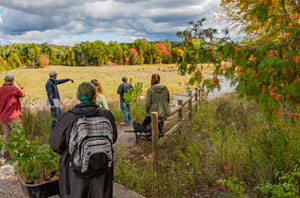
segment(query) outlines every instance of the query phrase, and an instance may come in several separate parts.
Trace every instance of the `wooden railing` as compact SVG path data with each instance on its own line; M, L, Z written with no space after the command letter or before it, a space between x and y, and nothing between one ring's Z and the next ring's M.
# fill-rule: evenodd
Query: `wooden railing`
M205 98L205 94L202 88L198 87L194 90L196 91L189 92L188 96L188 100L184 102L182 99L178 101L178 106L174 109L172 111L169 117L167 118L162 119L158 119L158 113L156 112L152 112L151 114L152 142L152 146L154 153L156 150L156 148L158 144L162 144L166 138L166 137L170 135L176 131L182 126L183 122L187 120L191 120L195 111L197 111L199 105L203 98ZM173 118L177 113L178 122L167 131L162 138L159 139L159 129L158 125L159 123L170 119L170 118L174 119ZM186 113L183 111L187 109Z

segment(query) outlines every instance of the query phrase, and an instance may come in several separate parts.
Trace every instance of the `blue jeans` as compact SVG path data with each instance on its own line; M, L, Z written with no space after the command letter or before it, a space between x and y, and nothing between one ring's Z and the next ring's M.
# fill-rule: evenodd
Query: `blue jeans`
M61 114L60 108L54 108L56 109L50 108L51 114L51 130L53 130L55 128L58 116Z
M131 120L131 114L130 107L130 103L126 103L120 102L120 106L123 116L124 122L127 124L129 124Z

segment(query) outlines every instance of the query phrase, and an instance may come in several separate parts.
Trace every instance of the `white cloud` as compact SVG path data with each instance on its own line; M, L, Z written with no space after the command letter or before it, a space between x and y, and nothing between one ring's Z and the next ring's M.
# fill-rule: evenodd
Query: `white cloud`
M38 40L58 43L67 37L76 37L76 39L69 39L68 43L85 38L89 35L93 38L102 39L101 35L108 33L115 35L113 38L118 41L125 41L121 39L128 39L127 43L134 38L144 37L150 40L169 39L176 39L176 32L184 29L189 21L199 19L203 17L211 17L212 13L219 9L219 4L220 0L184 0L184 4L182 0L105 0L33 0L1 0L0 5L5 11L0 18L0 31L3 39L26 41L31 41ZM120 40L116 37L120 34ZM109 39L109 37L104 38Z

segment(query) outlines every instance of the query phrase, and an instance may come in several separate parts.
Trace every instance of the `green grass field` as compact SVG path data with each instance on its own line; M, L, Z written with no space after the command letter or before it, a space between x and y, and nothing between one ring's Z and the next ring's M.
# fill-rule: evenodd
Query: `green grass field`
M189 76L180 76L177 71L177 66L173 64L174 65L156 65L122 66L112 66L90 67L78 67L56 66L49 66L42 69L32 69L22 68L9 71L15 75L15 80L19 86L23 88L26 94L26 100L42 102L47 100L45 88L45 84L49 77L48 73L51 70L56 70L59 74L57 79L70 78L76 81L74 84L68 82L59 86L60 95L62 99L70 99L75 98L77 88L80 83L85 81L89 81L94 78L100 81L104 89L104 93L109 100L112 101L118 100L118 95L116 92L118 86L121 82L121 78L125 75L132 79L132 85L136 82L142 82L144 86L143 88L144 94L150 86L151 76L154 73L159 73L161 77L161 83L166 85L169 89L171 93L184 92L187 86L185 84L189 81ZM0 73L0 83L3 84L4 73Z

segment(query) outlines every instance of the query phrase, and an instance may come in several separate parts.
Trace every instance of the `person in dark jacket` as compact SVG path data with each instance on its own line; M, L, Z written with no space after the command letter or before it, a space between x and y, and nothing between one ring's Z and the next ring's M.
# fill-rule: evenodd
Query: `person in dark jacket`
M57 77L58 73L54 71L50 71L49 74L50 77L46 83L46 90L48 98L48 106L50 107L51 113L51 131L55 127L57 119L61 112L60 109L60 97L57 85L60 84L70 81L73 83L75 82L71 79L65 79L57 80Z
M69 153L69 149L68 148L70 139L70 135L73 127L77 120L77 116L70 111L68 111L59 116L57 124L50 136L50 140L49 141L51 149L55 152L61 155L60 163L59 176L60 198L113 198L113 164L110 169L106 170L100 175L95 175L91 177L85 178L78 175L70 166L71 161L72 159ZM96 94L94 86L90 83L86 82L79 85L77 96L81 103L72 109L76 109L80 108L82 111L87 112L100 111L100 114L110 122L112 129L112 135L113 143L115 143L117 139L117 130L114 118L112 114L109 110L103 108L99 108L95 102L96 98Z
M171 114L170 105L169 107L170 99L170 94L168 88L164 85L160 84L160 78L159 74L153 74L151 78L151 87L147 90L146 97L145 107L146 107L147 116L144 121L143 124L145 126L149 125L151 122L151 113L154 112L158 112L158 115L159 119L165 118L169 116ZM164 124L162 121L159 126L161 135L162 135L162 132Z
M125 101L124 96L124 94L130 89L134 87L129 83L127 82L128 80L129 79L125 76L123 76L122 79L123 83L119 85L117 92L120 96L120 107L123 115L124 123L127 125L129 125L131 121L131 116L130 103Z

